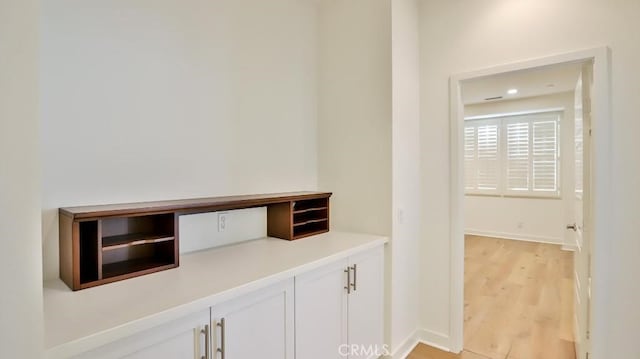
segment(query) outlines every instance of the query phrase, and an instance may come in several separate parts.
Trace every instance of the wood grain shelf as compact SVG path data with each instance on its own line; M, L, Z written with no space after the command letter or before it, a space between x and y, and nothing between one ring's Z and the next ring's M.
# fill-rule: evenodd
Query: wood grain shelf
M308 224L321 222L328 221L328 219L326 218L323 218L319 219L314 219L303 222L294 223L293 226L296 227L306 225Z
M129 216L137 214L160 213L169 213L190 214L267 206L278 203L303 201L330 197L332 193L327 192L300 191L302 192L292 192L265 194L230 196L185 199L149 202L72 207L59 208L59 212L76 220L85 219L94 219L115 216Z
M298 210L294 210L293 213L296 214L306 213L308 212L325 210L329 207L323 206L325 207L315 207L306 209Z
M165 266L169 269L173 264L166 261L142 259L135 259L103 265L102 269L104 278L109 278L121 276L125 276L129 278L137 272L141 272L156 268Z
M140 233L134 233L130 234L126 234L107 237L103 237L102 242L102 250L105 251L121 248L139 245L158 243L166 241L170 241L176 238L172 235L163 235Z
M296 235L296 239L304 238L307 237L327 232L327 230L325 229L309 229L311 230L306 230L297 232Z
M267 206L267 235L274 237L291 240L329 231L329 204L330 192L290 192L284 193L215 197L136 203L59 208L60 278L73 290L83 289L179 266L179 216L190 214Z

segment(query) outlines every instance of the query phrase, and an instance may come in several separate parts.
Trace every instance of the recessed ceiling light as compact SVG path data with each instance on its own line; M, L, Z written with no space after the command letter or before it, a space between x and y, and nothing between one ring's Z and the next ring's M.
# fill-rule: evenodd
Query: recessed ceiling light
M507 92L508 94L513 95L514 95L518 93L518 89L512 88L513 89L509 89Z

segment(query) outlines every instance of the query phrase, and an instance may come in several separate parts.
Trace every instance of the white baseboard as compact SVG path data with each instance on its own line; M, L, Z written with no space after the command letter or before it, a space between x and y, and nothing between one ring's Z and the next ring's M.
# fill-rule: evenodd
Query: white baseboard
M575 245L571 245L563 244L561 248L564 251L568 251L575 252L577 249Z
M441 333L424 329L418 330L418 339L421 343L440 349L444 351L450 352L451 345L451 341L449 336Z
M385 357L385 359L404 359L408 356L418 343L422 343L429 346L448 352L450 352L450 336L424 329L417 329L414 333L405 339L405 341L394 350L391 356Z
M542 243L549 244L564 245L564 242L562 238L549 237L527 234L521 234L502 232L483 231L472 229L465 229L465 234L470 235L498 238L505 239L525 241Z
M411 352L416 346L419 342L418 335L418 330L416 329L413 333L404 340L397 348L393 349L392 354L389 356L385 357L385 359L405 359Z

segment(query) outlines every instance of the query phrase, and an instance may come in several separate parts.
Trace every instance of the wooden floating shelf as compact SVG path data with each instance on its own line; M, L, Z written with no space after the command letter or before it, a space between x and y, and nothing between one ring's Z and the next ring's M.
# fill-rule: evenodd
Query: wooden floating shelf
M230 196L174 200L120 204L116 204L60 208L59 212L76 220L85 219L94 219L112 216L130 216L136 214L161 213L169 213L190 214L258 207L287 202L303 202L307 200L331 197L331 192L317 192L303 191L301 192L292 192L269 194Z
M286 193L217 197L135 203L59 208L60 277L73 291L177 267L179 263L179 215L259 207L267 206L267 234L272 237L293 240L329 231L329 199L332 194L328 192L290 192Z

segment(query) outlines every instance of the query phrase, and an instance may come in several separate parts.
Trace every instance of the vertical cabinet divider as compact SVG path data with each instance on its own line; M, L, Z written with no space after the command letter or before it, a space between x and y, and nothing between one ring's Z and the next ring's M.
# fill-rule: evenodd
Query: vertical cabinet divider
M103 280L103 251L102 228L102 220L98 220L97 227L97 238L98 244L97 248L98 254L97 264L98 268L98 280Z

